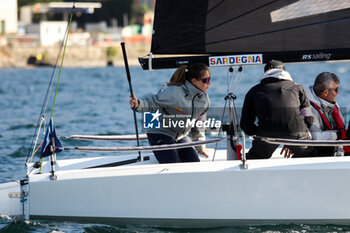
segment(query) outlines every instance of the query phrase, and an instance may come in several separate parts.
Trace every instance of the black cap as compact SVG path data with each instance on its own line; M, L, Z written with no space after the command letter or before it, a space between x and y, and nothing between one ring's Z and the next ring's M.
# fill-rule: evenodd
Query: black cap
M272 60L268 62L267 62L264 68L264 72L265 72L271 69L281 69L285 70L285 66L284 66L283 62L282 62L278 60Z

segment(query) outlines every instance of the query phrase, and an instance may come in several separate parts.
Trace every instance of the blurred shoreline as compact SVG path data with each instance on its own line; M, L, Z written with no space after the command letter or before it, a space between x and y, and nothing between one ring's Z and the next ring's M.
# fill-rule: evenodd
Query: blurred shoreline
M0 68L31 68L40 66L37 64L45 65L55 65L60 48L58 47L0 47ZM88 46L68 46L66 49L63 65L65 67L106 67L108 62L107 55L108 47ZM126 43L126 48L129 66L139 66L138 57L142 57L150 53L150 43ZM124 62L120 44L114 44L117 52L112 61L114 66L124 66ZM29 57L36 58L37 65L33 65L27 64ZM58 67L61 63L61 55L58 62Z

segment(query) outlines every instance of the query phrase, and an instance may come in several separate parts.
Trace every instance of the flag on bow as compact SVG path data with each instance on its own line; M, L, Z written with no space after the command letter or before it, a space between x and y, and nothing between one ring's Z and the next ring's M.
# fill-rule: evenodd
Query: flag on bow
M57 153L61 152L63 147L61 141L57 138L55 130L55 127L53 122L53 118L50 118L50 121L48 126L46 132L44 140L42 147L41 154L41 158L46 157L52 154L52 150L51 148L53 140L54 140L54 149L55 153Z

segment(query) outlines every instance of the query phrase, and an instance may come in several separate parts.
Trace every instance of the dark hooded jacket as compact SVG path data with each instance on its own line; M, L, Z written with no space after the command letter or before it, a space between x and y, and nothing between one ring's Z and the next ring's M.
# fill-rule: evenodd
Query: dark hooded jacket
M249 135L253 135L280 138L288 138L305 139L310 138L310 134L306 122L312 119L306 119L301 113L303 109L309 107L309 101L303 87L292 80L289 73L281 69L269 69L264 75L264 77L259 84L251 88L245 97L240 124L242 130Z

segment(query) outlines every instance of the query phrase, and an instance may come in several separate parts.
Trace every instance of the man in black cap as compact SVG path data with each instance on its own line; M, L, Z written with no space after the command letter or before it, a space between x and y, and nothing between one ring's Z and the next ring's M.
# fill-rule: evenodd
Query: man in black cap
M293 81L290 75L285 69L284 64L280 61L272 60L266 64L264 69L265 73L263 78L259 84L251 88L246 95L243 106L240 125L242 130L249 135L254 135L264 137L298 139L312 139L308 129L312 122L312 116L304 116L303 114L309 106L309 101L303 87ZM247 154L247 159L268 159L279 145L269 144L257 138L252 143L252 147ZM296 147L289 147L293 152L299 154L308 152L306 148ZM256 117L258 121L256 125Z

